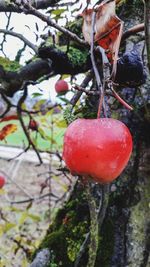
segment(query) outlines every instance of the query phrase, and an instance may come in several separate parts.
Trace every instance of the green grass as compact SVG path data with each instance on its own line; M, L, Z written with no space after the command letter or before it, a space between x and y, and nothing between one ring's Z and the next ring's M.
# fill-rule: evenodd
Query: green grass
M33 142L35 143L38 149L46 151L47 150L57 149L61 149L63 142L63 138L66 127L66 125L60 114L55 115L37 116L33 118L39 123L39 132L37 132L30 130L29 131L31 137ZM17 126L17 131L7 136L5 140L1 141L0 139L0 145L5 145L19 147L23 147L23 145L27 146L28 142L26 137L21 126L20 121L16 120L10 120L12 121L2 122L0 124L0 131L5 125L10 124L16 124ZM26 126L27 128L29 123L29 118L24 116L24 122Z

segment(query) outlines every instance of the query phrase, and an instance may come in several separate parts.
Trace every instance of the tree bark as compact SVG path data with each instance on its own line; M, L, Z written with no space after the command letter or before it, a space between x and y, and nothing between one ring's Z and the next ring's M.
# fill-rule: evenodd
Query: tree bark
M145 24L145 37L146 43L147 51L148 67L150 72L150 2L149 0L145 0L144 3L145 3L144 8Z
M108 205L103 223L100 228L98 236L98 246L95 267L146 267L150 266L150 260L149 256L150 246L150 228L149 207L150 185L150 168L149 164L150 154L150 141L149 137L150 127L150 107L148 103L148 90L150 81L147 81L147 84L141 88L145 100L141 105L138 89L133 89L125 88L125 94L132 96L135 92L136 96L133 103L136 107L132 113L125 111L122 107L117 111L121 114L120 118L131 130L134 142L134 147L131 159L128 166L119 178L110 185L110 192ZM85 186L79 178L69 199L58 213L53 223L50 227L39 249L48 248L52 257L48 263L50 266L75 267L88 267L89 251L91 251L90 242L90 227L91 223L90 216L90 211ZM93 196L97 202L102 197L100 187L101 186L95 185L95 189ZM136 10L135 9L131 17L131 26L137 25L134 20L137 22ZM136 41L135 36L132 44L131 39L126 47L131 48ZM144 45L141 41L141 47ZM141 17L139 22L141 24ZM129 20L127 24L129 27Z
M133 126L131 128L134 141L134 149L132 158L128 166L121 176L111 185L110 190L109 204L107 210L98 238L99 246L97 252L95 267L103 266L104 267L144 267L148 267L150 263L149 254L150 227L149 212L150 180L150 168L149 164L150 154L149 141L147 144L147 137L142 133L146 131L145 126L150 128L150 121L144 121L141 123L133 116L129 116L128 123ZM65 204L63 209L59 211L52 225L49 229L39 249L47 248L53 255L53 261L51 262L57 266L72 267L75 263L81 247L85 246L85 241L90 230L90 215L85 186L79 179L75 186L70 198ZM86 267L87 265L89 255L88 254L89 244L85 247L79 262L77 266Z

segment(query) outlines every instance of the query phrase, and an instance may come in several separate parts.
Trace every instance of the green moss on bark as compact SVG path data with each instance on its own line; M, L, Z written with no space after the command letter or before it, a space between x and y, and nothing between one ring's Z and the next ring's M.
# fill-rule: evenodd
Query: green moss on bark
M85 238L86 233L89 231L89 216L88 205L86 200L86 196L81 185L79 188L83 190L78 190L72 199L63 206L65 207L58 211L54 222L49 229L46 236L41 245L39 249L43 248L47 248L50 250L53 260L53 264L56 264L56 266L68 267L72 267L77 256L80 248Z
M20 64L18 62L9 60L8 58L0 57L0 65L3 66L4 70L9 71L16 71L20 68Z

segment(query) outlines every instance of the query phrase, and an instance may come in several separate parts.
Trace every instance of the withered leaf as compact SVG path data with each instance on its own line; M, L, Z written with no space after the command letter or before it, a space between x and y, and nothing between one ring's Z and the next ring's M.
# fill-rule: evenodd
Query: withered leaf
M97 44L104 48L110 61L113 61L117 50L118 53L118 51L121 37L122 26L123 22L117 17L115 9L116 8L116 4L115 0L110 2L106 0L104 0L95 10L96 11L95 32L94 39ZM82 29L85 40L90 44L91 42L92 20L92 17L94 10L94 9L86 9L82 14L84 20Z
M9 124L5 126L0 130L0 140L4 140L7 136L13 133L17 130L17 125L15 124Z

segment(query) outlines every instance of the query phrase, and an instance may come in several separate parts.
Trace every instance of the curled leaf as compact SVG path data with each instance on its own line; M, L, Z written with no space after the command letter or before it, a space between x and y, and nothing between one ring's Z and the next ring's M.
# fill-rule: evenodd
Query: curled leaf
M93 12L96 12L95 33L94 39L100 46L104 48L107 53L108 59L112 62L115 56L116 50L116 48L118 52L121 36L120 33L122 29L122 27L121 27L123 23L117 16L115 11L116 5L115 0L114 1L110 1L104 0L97 8L93 9L86 9L82 14L84 20L82 29L85 40L90 44L91 42L92 21L92 19Z
M9 124L5 126L0 130L0 140L4 140L7 136L13 133L17 130L17 125L15 124Z
M18 120L18 116L16 115L12 115L4 117L0 120L0 122L2 122L12 120Z

